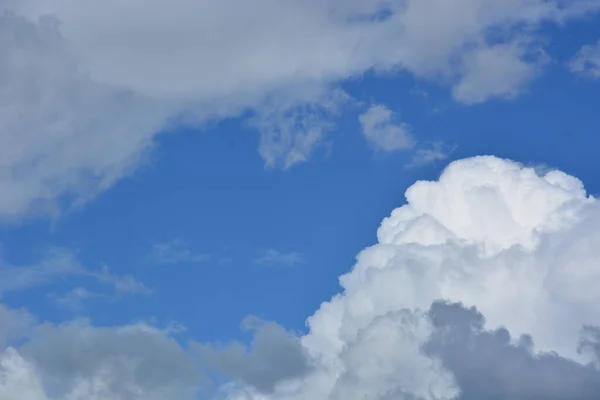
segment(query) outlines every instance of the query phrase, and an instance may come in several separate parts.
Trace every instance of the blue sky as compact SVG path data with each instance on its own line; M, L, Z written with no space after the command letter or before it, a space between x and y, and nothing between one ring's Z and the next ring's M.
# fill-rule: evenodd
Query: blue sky
M275 323L301 336L310 332L305 320L341 289L338 278L352 268L360 251L377 243L377 229L394 208L405 204L405 190L419 180L436 181L449 162L488 154L545 170L557 169L580 179L589 194L600 193L600 168L597 160L600 93L600 21L593 0L583 12L583 2L573 1L573 13L561 27L551 18L523 19L517 4L510 24L481 22L484 41L476 56L494 48L492 28L506 29L497 40L508 47L492 57L487 71L473 70L467 53L459 70L411 58L388 59L350 68L367 54L377 60L385 58L368 52L347 57L348 68L333 66L306 72L320 78L268 82L258 88L252 85L238 92L227 88L213 96L195 94L219 89L189 81L189 93L170 93L166 81L180 87L175 77L155 84L162 70L142 69L152 83L135 78L125 94L104 97L104 86L71 86L67 95L80 100L53 109L36 103L32 125L2 122L3 152L24 154L19 161L5 155L2 170L14 178L0 178L3 190L18 199L0 206L2 263L0 267L2 304L11 309L25 309L39 320L59 324L85 317L93 326L116 327L138 322L160 327L181 326L186 329L174 335L180 343L246 341L251 338L239 326L248 314ZM13 8L30 20L48 11L65 24L60 32L74 47L75 61L90 68L91 85L110 83L116 87L130 79L81 49L94 34L108 43L98 51L107 58L112 44L95 25L86 33L79 29L91 16L64 1L54 10L32 0L27 6ZM27 59L41 83L55 79L59 84L32 88L35 97L65 88L43 58L57 49L48 43L49 52ZM372 141L360 116L377 107L390 113L374 122ZM180 58L150 51L140 55L178 64ZM122 145L135 129L145 129L131 148ZM318 138L305 148L303 122ZM7 96L0 98L4 109L25 104ZM26 84L11 87L0 80L0 89L26 91ZM439 159L427 160L422 156L433 149L440 150ZM258 76L282 73L260 65ZM116 36L133 28L118 20ZM460 84L474 78L475 86L461 93ZM272 135L285 144L282 150L267 141ZM197 80L221 82L208 71ZM284 66L287 54L268 54ZM588 57L583 69L577 69L574 59ZM177 16L186 6L179 0L172 15ZM10 18L2 17L3 29L12 29ZM39 142L39 146L23 144L16 137ZM103 11L110 12L116 6L108 1ZM290 155L302 155L287 166ZM429 40L444 42L434 32ZM401 144L407 136L415 145ZM357 7L368 7L365 2L355 1ZM393 142L381 142L387 133ZM347 100L334 100L340 92ZM273 153L277 162L268 166ZM16 82L23 77L7 76Z

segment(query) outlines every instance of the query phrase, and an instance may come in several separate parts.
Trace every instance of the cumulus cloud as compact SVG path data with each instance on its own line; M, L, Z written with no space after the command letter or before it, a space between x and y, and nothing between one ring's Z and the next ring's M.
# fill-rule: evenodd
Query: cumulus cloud
M291 252L287 253L278 251L274 249L269 249L261 255L252 261L255 264L265 266L292 266L298 264L302 258L300 254L296 252Z
M395 122L393 113L390 109L383 105L374 105L358 117L361 125L363 134L368 142L376 149L386 151L392 151L410 148L414 146L414 142L411 132L411 128L408 124L404 123Z
M492 157L477 157L451 163L437 181L416 183L406 191L407 203L384 220L378 231L378 243L360 252L353 270L339 279L344 291L321 306L308 320L309 332L300 339L313 366L306 376L275 385L272 393L264 394L249 385L238 385L230 390L230 399L292 400L310 398L345 399L431 399L528 398L585 399L599 391L600 374L590 363L597 359L595 330L586 327L600 325L600 313L597 308L600 274L597 262L600 245L600 202L586 193L580 180L553 169L540 175L535 170L513 162ZM439 303L440 298L454 303Z
M586 77L595 79L600 78L600 39L598 42L594 44L584 45L571 60L568 66L573 73Z
M4 305L0 304L0 348L4 349L6 345L14 340L22 337L28 330L34 326L34 319L27 311L12 309Z
M299 336L273 323L250 319L244 325L255 334L250 344L193 344L193 356L166 332L141 323L123 327L94 327L86 322L37 325L31 335L32 326L28 314L0 308L0 328L10 327L10 335L0 332L7 346L0 356L0 397L13 400L194 398L199 370L190 364L190 357L199 357L200 363L232 380L219 388L229 400L293 400L316 399L343 400L477 400L481 398L583 400L597 397L600 390L600 312L598 308L600 277L600 201L587 194L581 181L557 170L529 168L514 162L487 156L452 162L436 181L419 181L406 190L406 202L380 224L377 243L361 252L352 270L340 278L342 290L307 319L308 333ZM10 339L26 335L27 341Z
M597 397L600 392L600 373L594 366L580 364L552 353L536 354L533 341L530 336L522 336L515 340L506 329L502 328L489 331L483 329L485 322L484 316L473 308L466 309L459 304L448 304L436 301L431 307L429 315L435 327L434 332L425 346L426 353L441 359L445 368L452 372L461 391L461 400L474 400L488 398L523 400L538 399L591 399Z
M213 369L233 380L251 386L262 392L271 392L275 385L286 379L296 378L304 376L310 369L309 359L297 336L274 323L263 321L255 317L247 317L243 322L242 327L246 330L253 331L254 335L253 339L249 346L237 342L226 345L195 345L195 351L199 353L203 362L208 368Z
M153 134L164 125L167 114L151 101L147 101L135 93L93 82L67 49L59 30L57 21L47 18L35 22L13 14L3 12L0 4L0 50L4 55L0 63L0 147L11 150L0 153L0 188L4 194L0 203L0 219L10 220L28 213L56 213L59 200L80 204L112 185L117 179L130 173L151 146Z
M0 10L0 147L14 149L0 154L0 187L5 194L0 201L0 219L9 220L33 213L57 213L60 204L80 205L112 185L119 179L132 173L152 148L156 134L181 123L201 125L204 121L249 114L261 135L259 151L267 165L286 168L307 159L335 124L335 113L331 113L331 97L339 99L340 83L369 71L407 71L419 79L434 80L451 88L456 100L472 104L492 98L515 97L542 66L544 49L534 38L543 23L562 23L598 10L598 0L547 1L543 0L462 0L449 3L445 0L327 1L260 0L249 3L245 1L133 0L78 1L2 0Z
M83 321L60 325L44 324L38 326L24 346L5 348L0 355L0 398L8 400L81 400L85 399L96 400L154 399L161 400L166 398L195 399L200 377L185 349L166 333L144 324L107 328L94 327Z

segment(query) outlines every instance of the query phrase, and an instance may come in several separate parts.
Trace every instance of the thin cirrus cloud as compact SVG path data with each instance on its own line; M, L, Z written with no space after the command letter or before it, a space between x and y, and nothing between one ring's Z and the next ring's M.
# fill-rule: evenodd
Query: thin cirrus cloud
M571 60L568 65L571 71L576 74L589 78L594 79L600 78L600 39L596 43L584 45Z
M122 275L111 272L106 265L97 270L88 268L82 265L75 254L67 249L55 247L47 250L40 259L29 265L13 265L4 261L0 262L0 297L6 294L20 292L28 289L50 287L57 282L64 281L80 284L86 282L100 285L109 290L93 291L83 286L78 286L62 294L52 293L48 295L59 305L74 308L80 308L86 300L99 299L112 300L121 296L148 295L152 293L151 289L130 275Z
M411 168L434 163L445 160L456 150L457 146L446 144L440 141L437 141L428 145L422 146L415 151L411 161L407 166L407 167Z
M377 231L377 243L361 251L353 268L339 278L343 291L324 303L307 319L308 333L293 333L274 323L248 317L242 326L255 334L250 347L241 343L217 344L192 341L188 347L179 344L173 331L142 324L100 328L81 320L59 325L38 323L24 311L0 308L0 327L11 327L9 335L2 336L9 345L0 355L0 398L10 400L109 399L126 400L175 398L197 400L197 390L211 391L204 383L209 375L229 378L227 384L217 386L215 397L233 400L300 400L305 399L358 400L368 399L477 400L484 398L588 400L600 392L600 373L593 362L600 362L600 328L593 323L600 320L597 261L600 256L600 201L587 194L580 180L554 169L539 170L494 157L478 157L452 162L436 181L418 181L406 191L406 203L386 217ZM120 354L118 361L110 354Z
M64 309L78 311L83 309L86 302L97 299L111 300L110 296L92 291L82 286L75 287L67 292L60 295L55 295L51 296L58 306Z
M158 133L183 125L201 126L205 122L240 115L252 115L250 123L261 135L259 151L267 166L286 168L307 160L335 125L336 118L350 98L341 88L341 82L368 72L404 70L420 80L443 82L456 101L471 104L494 98L508 99L516 97L547 64L546 44L536 38L542 26L583 18L600 9L597 0L554 2L539 0L492 2L488 0L417 0L403 1L329 0L325 1L261 0L250 3L241 0L209 1L123 1L9 0L0 2L0 72L0 148L15 149L0 154L0 164L7 173L0 176L0 218L11 221L32 214L53 214L64 204L79 206L134 172L152 150ZM501 38L488 32L505 32Z
M299 253L295 252L281 252L274 249L269 249L259 256L254 259L253 262L255 264L265 266L292 266L296 265L302 261L302 257Z
M160 243L154 245L152 257L154 262L161 265L193 264L206 262L211 259L210 255L193 252L189 247L187 243L179 239L175 239Z

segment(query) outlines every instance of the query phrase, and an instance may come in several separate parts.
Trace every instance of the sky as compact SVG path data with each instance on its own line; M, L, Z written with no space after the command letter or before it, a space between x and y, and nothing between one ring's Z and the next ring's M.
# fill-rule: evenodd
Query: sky
M0 400L477 400L584 400L600 398L600 200L600 113L600 0L218 0L0 0L0 349Z

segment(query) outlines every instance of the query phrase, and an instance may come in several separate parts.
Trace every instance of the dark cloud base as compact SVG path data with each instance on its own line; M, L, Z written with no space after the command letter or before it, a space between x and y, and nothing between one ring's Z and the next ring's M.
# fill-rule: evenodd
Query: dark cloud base
M483 315L474 308L467 308L455 303L436 302L431 307L429 315L435 327L434 333L423 349L429 355L441 359L445 367L452 372L462 392L459 400L583 400L600 399L600 372L591 365L586 366L560 357L555 354L535 354L533 340L528 336L521 336L515 344L507 330L502 328L494 331L483 330L485 320Z
M435 301L427 313L435 329L422 351L429 356L440 360L445 368L452 373L462 394L455 400L587 400L600 399L600 371L593 365L583 365L551 353L536 353L532 338L526 335L514 340L506 329L484 330L485 318L476 308L468 308L458 303ZM311 371L311 363L296 336L274 323L262 323L254 328L255 338L249 347L236 343L226 346L203 345L197 348L209 369L213 369L233 380L253 387L261 393L272 393L277 384L283 380L301 377ZM581 348L593 352L597 358L600 350L600 331L593 327L585 327ZM383 400L381 396L369 400ZM404 393L402 400L407 400Z

